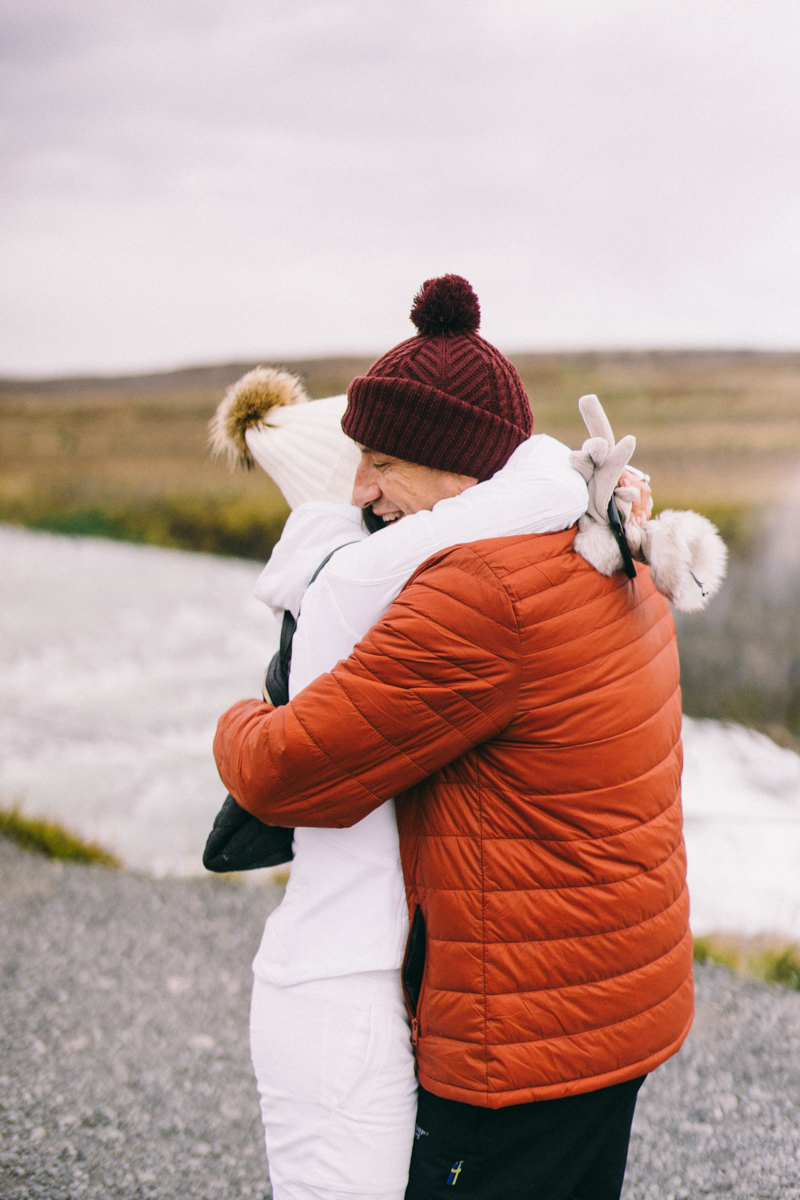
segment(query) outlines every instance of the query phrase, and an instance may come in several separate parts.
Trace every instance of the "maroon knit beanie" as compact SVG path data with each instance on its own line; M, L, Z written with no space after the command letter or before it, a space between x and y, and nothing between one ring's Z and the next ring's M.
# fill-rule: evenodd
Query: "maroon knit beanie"
M468 282L458 275L450 274L426 281L415 298L410 316L419 333L392 349L375 362L365 376L354 378L348 389L348 405L342 420L343 431L352 439L371 450L426 466L488 480L505 463L517 446L532 434L533 420L528 400L516 369L496 348L479 336L480 310L478 299Z

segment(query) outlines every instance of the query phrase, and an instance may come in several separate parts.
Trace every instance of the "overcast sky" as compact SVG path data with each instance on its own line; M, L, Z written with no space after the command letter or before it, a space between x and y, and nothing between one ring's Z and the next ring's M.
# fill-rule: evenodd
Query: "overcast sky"
M422 279L450 270L468 276L482 300L484 334L507 349L668 346L800 347L800 84L800 7L795 0L143 0L4 0L0 17L2 177L0 200L0 373L34 375L135 369L328 352L380 352L413 331L406 314Z

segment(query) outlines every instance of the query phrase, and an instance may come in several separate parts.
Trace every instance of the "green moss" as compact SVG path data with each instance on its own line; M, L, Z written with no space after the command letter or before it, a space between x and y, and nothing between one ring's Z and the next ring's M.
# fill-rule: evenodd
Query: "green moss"
M791 945L779 953L771 949L764 954L764 977L767 981L782 984L800 992L800 954L796 945Z
M710 946L706 938L700 937L693 940L693 960L701 964L708 962L711 956Z
M174 496L148 500L134 500L127 503L102 502L92 505L60 504L53 499L41 498L31 502L0 505L0 518L30 527L66 535L100 537L266 561L281 534L288 512L283 504L277 503L267 506L260 499L249 497Z
M693 955L694 961L703 964L713 962L733 970L739 969L740 958L733 946L722 944L709 937L696 937L693 943Z
M14 808L10 811L0 811L0 835L12 840L25 849L35 851L57 860L71 862L96 864L111 867L119 867L120 863L114 856L93 843L86 843L56 823L22 817Z
M97 508L87 508L73 511L47 513L30 521L31 527L69 535L114 538L124 538L124 531L120 524L109 514Z
M694 938L694 961L700 964L715 963L746 976L800 991L800 950L796 944L777 941L773 938L763 936L749 937L730 935L710 934Z

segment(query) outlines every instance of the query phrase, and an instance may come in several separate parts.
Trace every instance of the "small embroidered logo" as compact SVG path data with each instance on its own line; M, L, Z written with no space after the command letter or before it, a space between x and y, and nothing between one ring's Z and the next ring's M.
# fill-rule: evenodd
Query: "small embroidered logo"
M422 1129L419 1125L415 1125L415 1140L419 1140L423 1136L429 1136L429 1131Z
M455 1186L463 1167L463 1160L460 1160L455 1163L451 1169L449 1177L447 1181L447 1186Z

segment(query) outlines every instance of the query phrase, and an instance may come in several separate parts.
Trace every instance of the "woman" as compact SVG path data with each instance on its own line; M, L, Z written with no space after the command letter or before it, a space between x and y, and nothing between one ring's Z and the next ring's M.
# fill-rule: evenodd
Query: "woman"
M306 469L301 435L287 452L284 430L294 422L309 424L319 402L283 409L268 428L254 406L244 405L246 420L232 420L233 398L216 420L217 432L227 427L228 446L245 443L289 496L315 499L296 508L258 584L257 595L276 612L288 609L298 619L288 688L291 697L346 656L385 612L418 566L436 552L463 542L568 529L587 510L587 486L569 463L569 450L545 435L533 436L529 405L514 367L478 335L478 301L464 279L447 276L426 283L411 312L419 333L378 361L366 376L353 382L345 421L359 442L354 484L353 505L330 503L334 489ZM349 829L296 829L293 866L284 901L268 920L254 965L251 1044L262 1109L275 1200L331 1200L336 1197L402 1200L415 1131L416 1085L400 971L409 930L393 802L389 800ZM487 438L466 449L465 471L422 465L414 458L420 395L429 407L441 404L446 432L458 434L458 413L485 403ZM370 450L370 416L383 403L394 404L398 396L381 394L382 372L403 373L408 411L407 454L381 454ZM368 538L359 510L368 508L385 526ZM330 550L337 550L309 588L311 575ZM297 488L299 473L309 486Z

